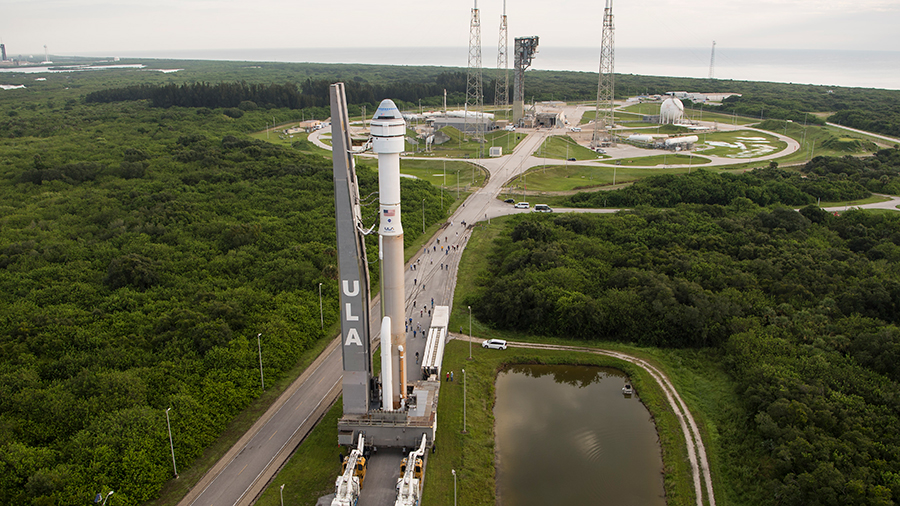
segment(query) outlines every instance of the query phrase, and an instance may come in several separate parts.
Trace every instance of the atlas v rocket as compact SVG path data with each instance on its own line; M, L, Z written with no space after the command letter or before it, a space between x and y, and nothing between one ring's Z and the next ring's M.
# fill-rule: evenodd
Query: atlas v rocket
M406 125L399 110L392 100L386 99L381 102L371 122L372 150L378 157L380 218L379 233L381 245L383 290L381 303L384 317L381 328L382 384L382 405L384 410L392 410L401 407L401 398L405 398L407 381L405 358L406 337L405 326L404 247L400 200L400 154L403 150Z

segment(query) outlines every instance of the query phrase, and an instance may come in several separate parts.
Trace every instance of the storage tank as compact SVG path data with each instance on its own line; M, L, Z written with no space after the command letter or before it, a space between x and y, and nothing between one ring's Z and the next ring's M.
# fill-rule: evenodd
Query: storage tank
M653 141L653 136L646 134L632 134L626 139L629 141L643 143L649 143Z
M684 114L684 106L680 99L672 97L670 97L663 102L660 108L660 118L659 120L660 124L670 124L682 119Z
M667 146L689 144L697 143L699 139L698 136L692 135L690 136L685 136L679 137L669 138L665 140L665 145Z

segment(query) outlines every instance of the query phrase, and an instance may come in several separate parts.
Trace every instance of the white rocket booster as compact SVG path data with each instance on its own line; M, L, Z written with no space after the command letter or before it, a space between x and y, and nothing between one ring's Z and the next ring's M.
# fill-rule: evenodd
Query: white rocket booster
M383 100L379 106L371 123L371 132L373 139L372 150L378 155L379 177L380 224L379 232L383 246L382 280L383 286L382 304L384 316L390 318L390 340L385 339L386 334L382 329L382 343L390 342L389 350L382 346L382 354L391 354L392 378L391 406L384 405L384 409L398 409L406 391L406 375L400 372L401 363L398 348L406 346L405 323L405 299L403 257L403 235L400 212L400 154L403 150L406 125L399 110L392 100ZM383 387L389 384L383 379Z
M393 410L392 396L393 386L391 370L393 370L392 363L392 355L388 350L392 350L391 341L391 317L385 316L382 321L381 332L381 345L382 351L381 355L382 377L382 409L389 411Z

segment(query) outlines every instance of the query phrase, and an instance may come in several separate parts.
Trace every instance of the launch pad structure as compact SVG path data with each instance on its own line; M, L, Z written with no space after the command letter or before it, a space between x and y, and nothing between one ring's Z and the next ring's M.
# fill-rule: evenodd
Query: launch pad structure
M539 39L536 35L531 37L517 37L514 41L514 79L513 114L513 123L518 125L524 116L524 82L525 70L530 66L537 51Z
M379 255L382 261L382 316L380 320L381 376L376 378L373 371L376 324L369 319L370 290L365 245L366 228L361 221L359 191L350 139L344 83L337 83L330 86L332 121L333 162L340 290L341 341L343 361L343 416L338 423L338 443L351 446L363 434L367 445L379 447L415 447L425 437L429 445L433 444L437 425L437 404L440 385L440 367L447 331L449 307L435 305L426 350L430 350L429 369L425 369L425 362L412 368L407 362L405 275L400 202L400 153L403 149L406 125L399 110L391 100L383 100L371 121L371 145L379 163ZM408 371L416 371L414 381L407 377Z

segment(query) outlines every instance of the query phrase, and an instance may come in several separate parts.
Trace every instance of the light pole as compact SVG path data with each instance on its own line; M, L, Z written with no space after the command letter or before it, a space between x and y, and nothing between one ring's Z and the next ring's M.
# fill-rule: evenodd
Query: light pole
M453 475L454 479L454 506L457 506L457 482L455 469L452 469L451 471Z
M466 373L465 369L461 369L464 375L464 425L462 433L467 435L466 424L466 384L467 386L466 377Z
M169 407L165 411L167 422L169 441L170 439L170 447L172 456L173 464L173 469L174 475L177 480L178 476L175 458L173 442L172 437L170 421L169 416L169 411L173 408Z
M425 200L423 197L422 202L422 221L423 235L425 232Z
M324 318L323 314L322 295L322 283L318 283L319 292L320 312L320 322L321 328L323 331L324 327Z
M467 306L469 311L469 322L470 326L469 339L469 355L468 360L472 360L472 349L471 345L472 341L472 323L471 306Z
M283 490L285 485L283 483L280 487L280 498L281 506L284 506L283 497Z
M262 361L261 350L261 346L260 339L261 333L258 333L257 339L258 343L258 349L260 369L261 379L261 386L263 390L265 389L264 384L263 368Z

